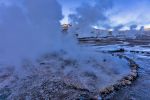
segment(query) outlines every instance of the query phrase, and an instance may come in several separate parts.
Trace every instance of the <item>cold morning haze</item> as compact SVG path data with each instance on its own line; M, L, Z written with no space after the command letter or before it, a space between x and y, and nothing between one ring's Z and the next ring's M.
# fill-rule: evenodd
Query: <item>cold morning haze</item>
M150 0L0 0L0 100L150 100L150 24Z

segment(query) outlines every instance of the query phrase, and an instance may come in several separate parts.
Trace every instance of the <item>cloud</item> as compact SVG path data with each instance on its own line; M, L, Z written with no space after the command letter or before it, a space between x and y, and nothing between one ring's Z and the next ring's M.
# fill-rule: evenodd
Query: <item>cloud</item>
M69 23L69 18L67 17L71 14L76 12L76 8L78 7L83 3L87 3L92 4L94 0L58 0L58 2L62 5L62 9L64 17L64 19L60 22L63 23Z
M139 26L146 25L150 24L150 13L148 13L149 11L150 0L111 0L108 2L112 2L113 5L112 8L107 11L106 12L108 19L105 23L99 22L98 26L104 27L113 27L117 26L121 24L127 26L125 27L130 27L130 25L135 24L137 24ZM97 2L97 5L101 6L102 2L106 1L108 0L75 0L77 1L71 0L60 0L64 6L66 8L62 11L64 11L65 19L67 19L62 22L65 22L67 20L68 23L68 15L73 13L76 12L71 10L76 8L80 6L78 5L85 6L80 4L84 3L88 3L93 4L95 2ZM94 15L94 11L92 11L93 17ZM66 10L67 14L65 16L65 12ZM75 5L77 6L72 6ZM85 12L87 11L86 9ZM109 26L108 25L109 23Z
M94 4L93 5L86 3L82 4L81 6L76 9L76 13L74 14L69 15L69 16L71 23L75 25L79 28L81 29L79 30L81 33L85 33L89 31L90 28L94 25L98 24L105 25L107 23L108 19L106 15L105 16L105 12L109 9L111 9L112 5L112 4L111 0L102 0L104 1L99 0L95 0ZM109 26L108 23L107 25Z
M110 10L108 15L110 20L110 24L113 25L123 24L127 26L129 26L133 24L141 25L145 25L149 23L150 23L150 17L149 19L150 14L147 12L149 12L149 8L150 2L149 0L116 0L116 1L114 0L114 5L112 9Z

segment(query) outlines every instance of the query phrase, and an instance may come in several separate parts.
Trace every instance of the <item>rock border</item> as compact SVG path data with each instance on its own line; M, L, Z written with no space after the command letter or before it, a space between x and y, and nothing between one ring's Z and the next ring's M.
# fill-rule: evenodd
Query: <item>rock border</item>
M138 75L138 70L139 66L135 63L136 62L126 56L121 55L119 54L115 54L118 56L126 59L129 63L130 69L131 69L131 73L128 75L122 78L122 79L118 81L119 82L115 84L107 87L104 89L100 91L100 95L102 99L103 100L104 100L111 94L117 91L118 91L124 87L130 85L137 79ZM100 99L96 99L94 100L98 100Z
M82 96L81 94L80 98L74 99L77 100L110 100L111 96L114 93L120 90L124 87L131 85L138 77L138 70L139 66L134 62L136 61L134 61L128 57L124 55L112 53L111 54L121 58L123 58L127 60L129 64L131 70L129 75L123 77L122 79L118 80L116 84L112 85L109 86L99 91L98 95L95 94L89 91L87 91L91 94L93 94L92 96L90 95ZM107 53L109 52L105 52L103 53Z

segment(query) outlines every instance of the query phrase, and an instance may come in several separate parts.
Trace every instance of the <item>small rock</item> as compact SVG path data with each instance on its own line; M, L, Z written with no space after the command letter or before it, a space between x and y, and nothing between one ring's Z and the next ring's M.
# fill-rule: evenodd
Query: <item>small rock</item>
M133 64L132 66L131 64L131 69L133 70L137 70L137 65Z
M115 88L113 89L117 91L120 90L121 86L121 85L122 84L118 83L112 86Z
M135 79L137 77L137 73L132 72L131 74Z
M137 73L137 70L133 70L130 72Z
M102 100L102 97L100 96L96 96L91 99L93 100Z
M143 50L141 53L145 53Z
M135 80L132 78L134 77L130 75L124 78L125 79L131 81Z
M112 86L111 86L106 89L110 92L113 92L114 91L114 87Z
M107 88L104 89L99 92L102 94L109 94L109 90L108 92Z
M133 84L132 83L132 82L128 80L126 80L123 82L127 85Z

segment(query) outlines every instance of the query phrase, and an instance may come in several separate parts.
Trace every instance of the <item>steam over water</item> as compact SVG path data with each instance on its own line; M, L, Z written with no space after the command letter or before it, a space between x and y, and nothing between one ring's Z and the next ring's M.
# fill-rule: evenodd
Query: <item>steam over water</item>
M7 0L7 2L1 3L0 6L0 13L1 11L0 18L0 64L4 64L4 63L8 64L17 63L24 59L34 59L38 56L46 52L51 52L55 50L59 50L62 47L60 43L61 43L60 25L59 20L61 20L63 17L61 13L61 6L54 0Z
M22 97L26 98L29 97L34 98L38 98L39 94L45 98L52 96L51 98L55 97L58 100L58 96L55 95L63 95L58 91L60 86L65 95L71 97L73 92L69 92L69 96L68 93L68 87L72 91L78 91L71 87L72 85L76 88L84 88L98 93L100 88L101 90L108 85L111 85L115 83L123 77L129 74L130 69L126 60L117 58L112 55L108 54L99 53L91 48L86 47L80 48L77 41L72 33L74 33L74 29L71 29L67 32L70 34L65 33L61 33L60 20L63 18L61 10L61 6L58 4L56 0L8 0L6 1L2 0L0 3L0 66L0 84L0 92L9 88L11 94L9 98L15 98ZM49 94L45 93L46 89L50 91L56 90L56 93L49 92ZM45 88L47 82L51 83ZM108 5L104 2L101 6ZM99 8L97 4L95 7L97 7L103 11L101 7ZM82 18L81 21L78 25L80 26L82 22ZM97 18L93 21L97 22ZM92 25L90 22L86 24ZM67 92L63 91L67 88ZM92 10L96 9L91 7ZM17 73L12 72L15 70ZM62 86L58 84L64 84ZM104 14L101 13L99 16ZM3 91L2 95L5 94ZM52 84L56 82L57 84ZM84 29L88 27L82 28ZM52 88L57 87L54 89Z

